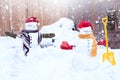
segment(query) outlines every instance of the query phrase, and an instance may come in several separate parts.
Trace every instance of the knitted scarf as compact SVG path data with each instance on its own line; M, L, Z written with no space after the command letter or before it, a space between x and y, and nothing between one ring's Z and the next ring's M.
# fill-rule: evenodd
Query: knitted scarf
M91 53L89 54L93 57L95 57L97 53L97 44L96 39L93 34L79 34L79 36L78 34L79 38L86 39L90 39L91 38L93 40Z
M30 37L29 33L38 33L38 41L37 39L38 43L39 46L42 39L42 35L38 30L32 31L22 30L21 35L20 33L23 43L23 50L26 56L27 56L28 51L29 53L30 47Z

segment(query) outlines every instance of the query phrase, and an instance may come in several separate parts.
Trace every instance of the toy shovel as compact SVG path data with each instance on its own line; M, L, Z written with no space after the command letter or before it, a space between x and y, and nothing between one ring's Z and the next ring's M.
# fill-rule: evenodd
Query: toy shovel
M102 22L104 26L105 37L106 41L106 54L105 52L102 56L102 60L104 63L105 59L109 61L112 65L115 65L116 63L114 56L114 53L113 52L109 52L108 49L108 33L107 28L108 18L107 17L103 18L102 17Z

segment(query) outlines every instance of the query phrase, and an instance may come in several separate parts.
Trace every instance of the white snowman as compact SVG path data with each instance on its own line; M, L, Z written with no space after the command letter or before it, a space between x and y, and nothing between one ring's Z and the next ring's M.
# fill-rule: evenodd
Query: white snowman
M76 53L73 58L73 67L78 69L82 69L89 70L96 68L97 64L95 56L97 55L97 43L96 39L93 34L93 27L90 22L86 21L83 21L79 23L78 26L77 26L80 32L78 35L78 38L75 43L76 43Z
M39 45L40 41L41 43L42 37L42 36L38 29L38 19L35 17L31 17L27 19L25 23L25 26L21 33L23 42L23 49L25 52L25 54L26 56L29 51L29 49L38 45Z

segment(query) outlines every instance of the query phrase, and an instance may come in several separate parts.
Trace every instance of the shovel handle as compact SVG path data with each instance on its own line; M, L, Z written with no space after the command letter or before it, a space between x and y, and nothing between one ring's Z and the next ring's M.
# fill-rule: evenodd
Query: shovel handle
M108 20L108 18L106 17L104 18L102 18L102 23L105 25L103 26L107 26Z
M104 26L105 37L106 41L106 51L108 54L108 35L107 28L108 18L106 17L104 18L102 18L102 22Z

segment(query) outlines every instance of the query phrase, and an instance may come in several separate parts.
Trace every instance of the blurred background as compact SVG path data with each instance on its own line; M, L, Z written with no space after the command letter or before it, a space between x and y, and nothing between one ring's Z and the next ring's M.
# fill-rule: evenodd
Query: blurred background
M34 16L38 18L40 23L40 24L39 28L43 26L44 25L48 25L53 23L59 20L60 18L65 17L72 19L75 23L77 25L80 21L85 20L87 20L91 22L95 28L94 31L97 34L99 34L103 28L103 25L101 21L102 18L107 16L108 14L106 13L114 11L112 12L116 14L111 14L112 16L113 17L117 19L111 19L116 22L117 27L119 27L120 9L120 1L118 0L0 0L0 35L3 36L5 35L5 31L12 31L12 30L17 33L19 33L24 26L25 20L29 17Z

